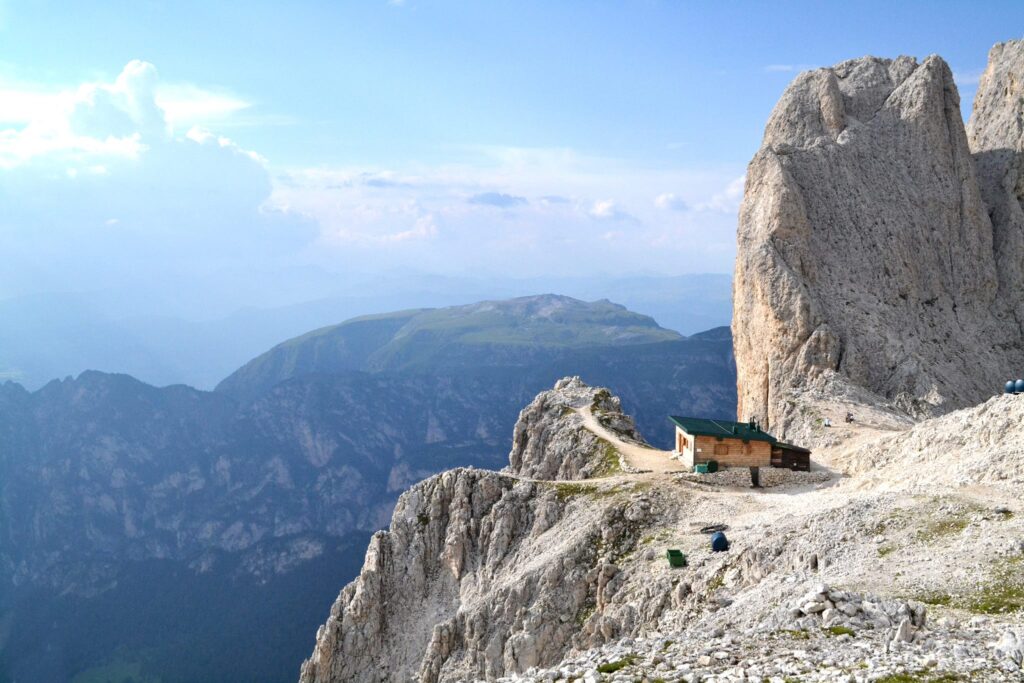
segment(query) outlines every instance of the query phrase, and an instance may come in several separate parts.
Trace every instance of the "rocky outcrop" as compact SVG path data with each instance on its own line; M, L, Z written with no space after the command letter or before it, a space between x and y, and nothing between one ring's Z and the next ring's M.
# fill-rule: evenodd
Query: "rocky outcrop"
M987 68L980 80L967 130L969 144L975 160L979 185L993 224L993 248L999 284L997 313L1021 326L1024 321L1024 292L1019 288L1024 276L1024 211L1021 206L1024 195L1024 41L1016 40L995 45L990 51Z
M892 487L924 493L942 488L956 488L974 485L985 485L990 490L1003 489L1015 495L1024 485L1024 396L1002 395L994 397L979 405L925 421L905 431L887 434L855 444L839 458L844 471L861 476L861 485L881 489Z
M399 501L389 530L373 536L360 577L342 591L326 624L319 629L314 654L302 667L301 680L305 683L418 680L424 683L484 679L559 660L572 646L588 642L585 622L603 623L592 615L611 592L617 569L603 553L622 554L635 544L635 524L648 514L642 501L623 506L568 485L542 484L488 471L459 469L440 474L408 490Z
M736 677L825 681L846 679L852 670L869 680L910 671L927 655L943 670L974 680L1013 680L1021 665L1012 659L1012 646L985 649L1005 631L1004 622L972 622L969 628L926 614L919 598L935 595L965 610L993 598L993 586L1016 585L1021 542L1024 525L1007 506L992 507L992 496L1012 498L1019 489L1020 455L1005 438L1005 459L992 479L1005 477L1006 488L986 488L980 505L940 484L929 490L945 495L907 496L916 486L910 472L938 471L972 440L1020 419L1024 398L1007 396L990 403L987 413L964 410L959 431L952 414L929 422L946 423L937 447L913 461L918 436L886 445L891 462L908 461L910 466L888 476L896 491L862 491L845 479L819 487L794 481L784 496L715 491L651 473L572 481L545 481L474 469L451 470L416 485L401 497L388 530L373 536L360 576L342 590L301 671L302 683L499 681L604 680L600 672L625 671L628 679L699 680ZM544 445L567 443L558 431L577 432L575 422L542 419L596 391L574 379L561 381L522 425L523 437L536 446L512 452L536 454L544 464ZM712 552L705 529L728 523L729 552ZM664 558L667 547L683 550L688 566L673 569ZM988 442L980 441L971 462L983 462ZM956 563L934 563L936 556L957 557ZM616 405L610 396L597 403L610 408Z
M821 416L815 403L833 397L892 408L912 417L933 415L975 403L996 392L1010 369L1023 365L1021 330L999 298L1010 269L998 259L999 238L994 249L992 225L980 190L959 108L959 96L949 68L940 57L923 60L862 58L801 74L786 90L767 123L762 147L750 164L740 214L734 289L733 333L738 374L739 418L757 417L778 436L814 442L813 425Z
M589 409L605 427L625 440L645 444L636 428L632 418L623 413L620 400L606 389L587 386L579 377L567 377L558 381L552 390L542 392L521 412L514 429L513 444L509 457L508 472L524 477L547 480L562 480L583 479L611 474L622 469L619 455L613 446L587 429L578 410Z

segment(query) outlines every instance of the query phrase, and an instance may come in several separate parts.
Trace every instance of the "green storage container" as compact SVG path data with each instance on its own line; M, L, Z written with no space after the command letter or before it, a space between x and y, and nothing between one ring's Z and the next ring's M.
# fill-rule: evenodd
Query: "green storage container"
M709 473L709 463L696 463L694 466L694 472L702 474L706 474Z
M673 567L683 567L687 565L687 560L685 554L681 551L677 549L667 549L666 555L670 565Z
M717 461L709 460L707 463L707 470L709 473L713 473L717 472L719 468Z

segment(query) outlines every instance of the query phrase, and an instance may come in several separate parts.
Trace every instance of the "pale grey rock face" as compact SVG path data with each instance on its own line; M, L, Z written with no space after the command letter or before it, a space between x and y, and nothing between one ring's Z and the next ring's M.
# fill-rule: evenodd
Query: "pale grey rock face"
M342 591L325 625L319 629L313 656L302 666L301 681L308 683L418 680L425 683L486 679L556 661L572 646L591 643L582 625L612 592L617 568L597 555L597 548L628 550L635 542L635 524L647 514L643 506L575 506L554 486L482 470L459 469L445 472L413 487L400 498L389 530L373 536L361 575Z
M506 471L516 475L535 479L554 480L584 479L613 473L619 469L619 458L613 447L585 428L581 416L575 411L588 407L603 425L627 441L644 443L631 417L623 413L620 400L606 389L588 386L577 377L567 377L558 381L553 389L541 393L521 412L514 429L512 449L509 456L510 464Z
M917 418L973 404L996 392L1009 371L1022 365L1021 330L1015 319L1000 314L1001 268L994 253L992 225L979 187L959 108L959 97L948 65L935 55L920 63L908 57L889 60L867 57L801 74L786 90L767 123L762 147L749 165L739 223L734 292L733 333L738 374L739 418L759 417L771 431L789 439L809 436L808 422L816 417L805 401L812 395L856 394L859 401L893 408Z
M1024 275L1024 210L1021 203L1024 192L1024 80L1024 41L1017 40L998 44L991 49L987 68L980 81L967 130L970 147L975 159L979 184L993 224L993 244L999 280L999 314L1011 319L1019 326L1024 320L1024 296L1020 290Z

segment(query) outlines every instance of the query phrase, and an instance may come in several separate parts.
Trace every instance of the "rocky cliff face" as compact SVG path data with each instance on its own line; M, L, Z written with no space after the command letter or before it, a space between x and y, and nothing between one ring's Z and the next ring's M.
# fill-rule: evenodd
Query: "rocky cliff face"
M578 409L589 408L604 425L625 440L644 443L631 417L622 412L621 401L606 389L591 387L582 382L579 377L561 379L552 390L542 392L521 412L514 429L512 449L510 453L508 471L518 476L535 479L558 480L583 479L611 474L621 469L620 459L614 447L585 428Z
M916 672L926 659L938 678L1011 681L1019 668L1012 616L971 621L969 629L944 616L935 623L920 596L937 595L959 609L1004 609L1003 595L1015 595L1021 579L1011 576L1024 545L1004 541L1024 535L1024 521L990 507L1017 495L1021 455L1011 447L1021 431L1017 397L1002 397L989 408L992 427L1010 432L997 439L1002 452L996 472L983 481L1000 482L976 499L953 492L949 477L926 489L932 496L907 496L925 483L924 473L938 470L966 429L976 429L987 413L964 410L944 418L942 447L923 451L911 467L892 472L885 491L858 489L858 481L836 480L814 491L799 477L773 495L684 482L663 473L629 474L571 481L529 480L513 474L467 469L447 471L412 487L400 498L389 529L373 536L360 576L342 590L301 671L301 683L601 680L872 680ZM532 403L516 427L518 471L551 472L552 449L578 464L572 473L588 470L588 457L599 462L574 421L561 419L567 403L593 399L595 391L568 378ZM884 436L861 453L862 460L885 456L888 468L911 457L920 436L908 431L908 438ZM711 552L703 526L725 522L731 546L728 552ZM673 570L664 559L665 548L680 548L688 557L688 567ZM933 562L940 556L956 556L955 567Z
M549 531L566 513L554 490L491 472L454 469L416 486L401 498L388 532L377 534L371 542L361 576L343 590L326 624L318 631L316 650L302 670L302 681L439 680L463 680L517 670L557 658L571 643L588 596L586 575L591 567L579 557L588 548L598 520L579 520L580 534L570 538ZM565 582L579 587L571 591L556 590Z
M987 68L980 81L967 131L970 148L975 160L979 185L993 225L993 249L999 283L997 315L1018 326L1024 325L1024 294L1019 287L1024 277L1024 210L1021 203L1024 196L1024 41L1016 40L994 45L989 54Z
M801 74L784 93L767 123L763 144L749 166L739 225L733 327L739 383L739 417L757 417L783 436L813 439L811 426L822 416L814 402L827 395L893 408L913 417L928 416L978 402L998 389L1008 371L1024 362L1020 327L999 294L1012 291L1013 268L999 250L1013 239L994 234L959 110L959 97L948 65L934 55L924 60L863 58Z
M617 501L615 483L605 484L603 497L596 485L568 484L528 480L517 475L556 479L577 479L602 473L609 456L573 411L573 407L596 406L608 415L608 423L639 442L641 438L610 392L589 387L576 378L565 378L524 409L516 426L509 474L463 469L446 472L413 487L399 499L389 530L373 536L360 577L342 591L326 624L318 631L315 652L302 668L303 682L413 680L427 682L489 678L559 660L566 651L618 633L632 622L606 606L615 588L617 569L612 560L635 547L639 522L650 515L650 503L642 496Z

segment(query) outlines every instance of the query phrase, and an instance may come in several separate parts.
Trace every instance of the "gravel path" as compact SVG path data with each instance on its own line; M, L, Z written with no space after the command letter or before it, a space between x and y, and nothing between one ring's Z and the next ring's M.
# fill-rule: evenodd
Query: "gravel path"
M593 414L589 406L577 409L578 414L583 418L584 424L588 430L612 444L626 460L627 464L636 469L654 472L682 472L687 470L678 461L672 460L670 452L647 447L624 441L614 433L604 427Z

